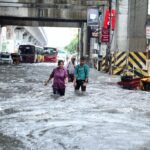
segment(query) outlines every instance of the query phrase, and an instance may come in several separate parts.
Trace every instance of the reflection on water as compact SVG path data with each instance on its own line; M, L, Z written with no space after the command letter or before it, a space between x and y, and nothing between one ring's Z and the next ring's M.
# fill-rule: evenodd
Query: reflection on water
M51 64L41 64L21 64L17 66L11 65L0 66L0 150L69 150L144 150L150 150L150 100L149 102L150 93L141 91L137 91L123 90L115 84L119 79L116 77L97 72L91 69L91 73L86 95L81 96L74 93L73 86L70 82L67 86L66 92L66 96L56 99L50 95L52 94L51 84L45 87L43 84L48 77L54 66Z

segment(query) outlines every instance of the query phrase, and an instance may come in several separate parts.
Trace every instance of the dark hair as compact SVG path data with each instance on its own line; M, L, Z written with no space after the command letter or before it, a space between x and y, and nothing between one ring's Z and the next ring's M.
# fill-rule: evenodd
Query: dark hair
M82 56L80 59L81 61L85 61L85 57Z
M59 60L58 63L58 67L61 63L65 63L64 62L63 60Z

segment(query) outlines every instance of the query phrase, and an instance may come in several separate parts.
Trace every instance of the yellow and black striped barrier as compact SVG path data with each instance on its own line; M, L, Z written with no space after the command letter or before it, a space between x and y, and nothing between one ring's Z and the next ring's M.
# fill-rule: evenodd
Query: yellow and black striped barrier
M102 60L102 66L101 71L106 71L106 57L103 57Z
M116 52L118 53L114 53L111 59L112 73L114 75L120 75L124 73L125 72L129 75L133 75L139 77L148 77L148 70L144 70L144 69L146 66L147 55L146 52ZM106 61L106 57L103 57L102 62L102 66L101 71L105 71L106 72L108 65L107 67Z
M121 75L126 69L128 74L129 75L133 75L139 77L147 77L148 75L148 71L146 70L144 70L144 68L146 65L146 53L144 52L117 52L119 53L115 53L112 58L112 74L115 75Z
M146 53L142 52L131 52L129 53L128 62L128 70L129 70L131 74L133 74L138 77L147 77L148 75L148 71L143 69L144 67L145 65L146 67Z
M117 52L119 53L115 53L112 58L112 74L114 75L118 75L122 74L126 66L127 62L127 53L125 52Z

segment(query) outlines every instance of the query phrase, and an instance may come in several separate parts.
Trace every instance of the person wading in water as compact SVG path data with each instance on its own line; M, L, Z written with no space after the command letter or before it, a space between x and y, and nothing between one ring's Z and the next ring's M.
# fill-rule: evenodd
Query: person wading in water
M69 82L73 82L74 78L75 62L76 59L73 57L72 57L70 62L69 60L69 64L68 62L66 69L67 67L68 75L68 80Z
M50 75L49 79L48 79L45 83L46 86L50 80L53 79L53 84L52 86L53 90L53 94L57 94L61 96L64 96L65 95L65 91L67 80L68 75L67 71L64 67L64 62L63 60L59 60L58 63L58 67L55 68Z
M74 82L75 92L78 92L81 86L81 91L84 92L86 91L86 86L88 82L89 74L89 67L86 63L85 65L85 59L86 58L82 57L80 59L80 64L75 67L74 77L75 75L74 79L73 84Z

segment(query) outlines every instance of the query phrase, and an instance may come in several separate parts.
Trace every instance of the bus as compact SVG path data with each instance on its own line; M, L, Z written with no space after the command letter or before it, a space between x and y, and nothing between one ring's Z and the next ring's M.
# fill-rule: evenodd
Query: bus
M49 47L44 47L44 52L43 50L44 58L44 62L52 62L56 63L57 61L57 57L58 51L57 53L57 48Z
M23 63L29 63L42 62L44 61L43 50L43 48L38 46L32 45L20 45L19 47L20 61Z

